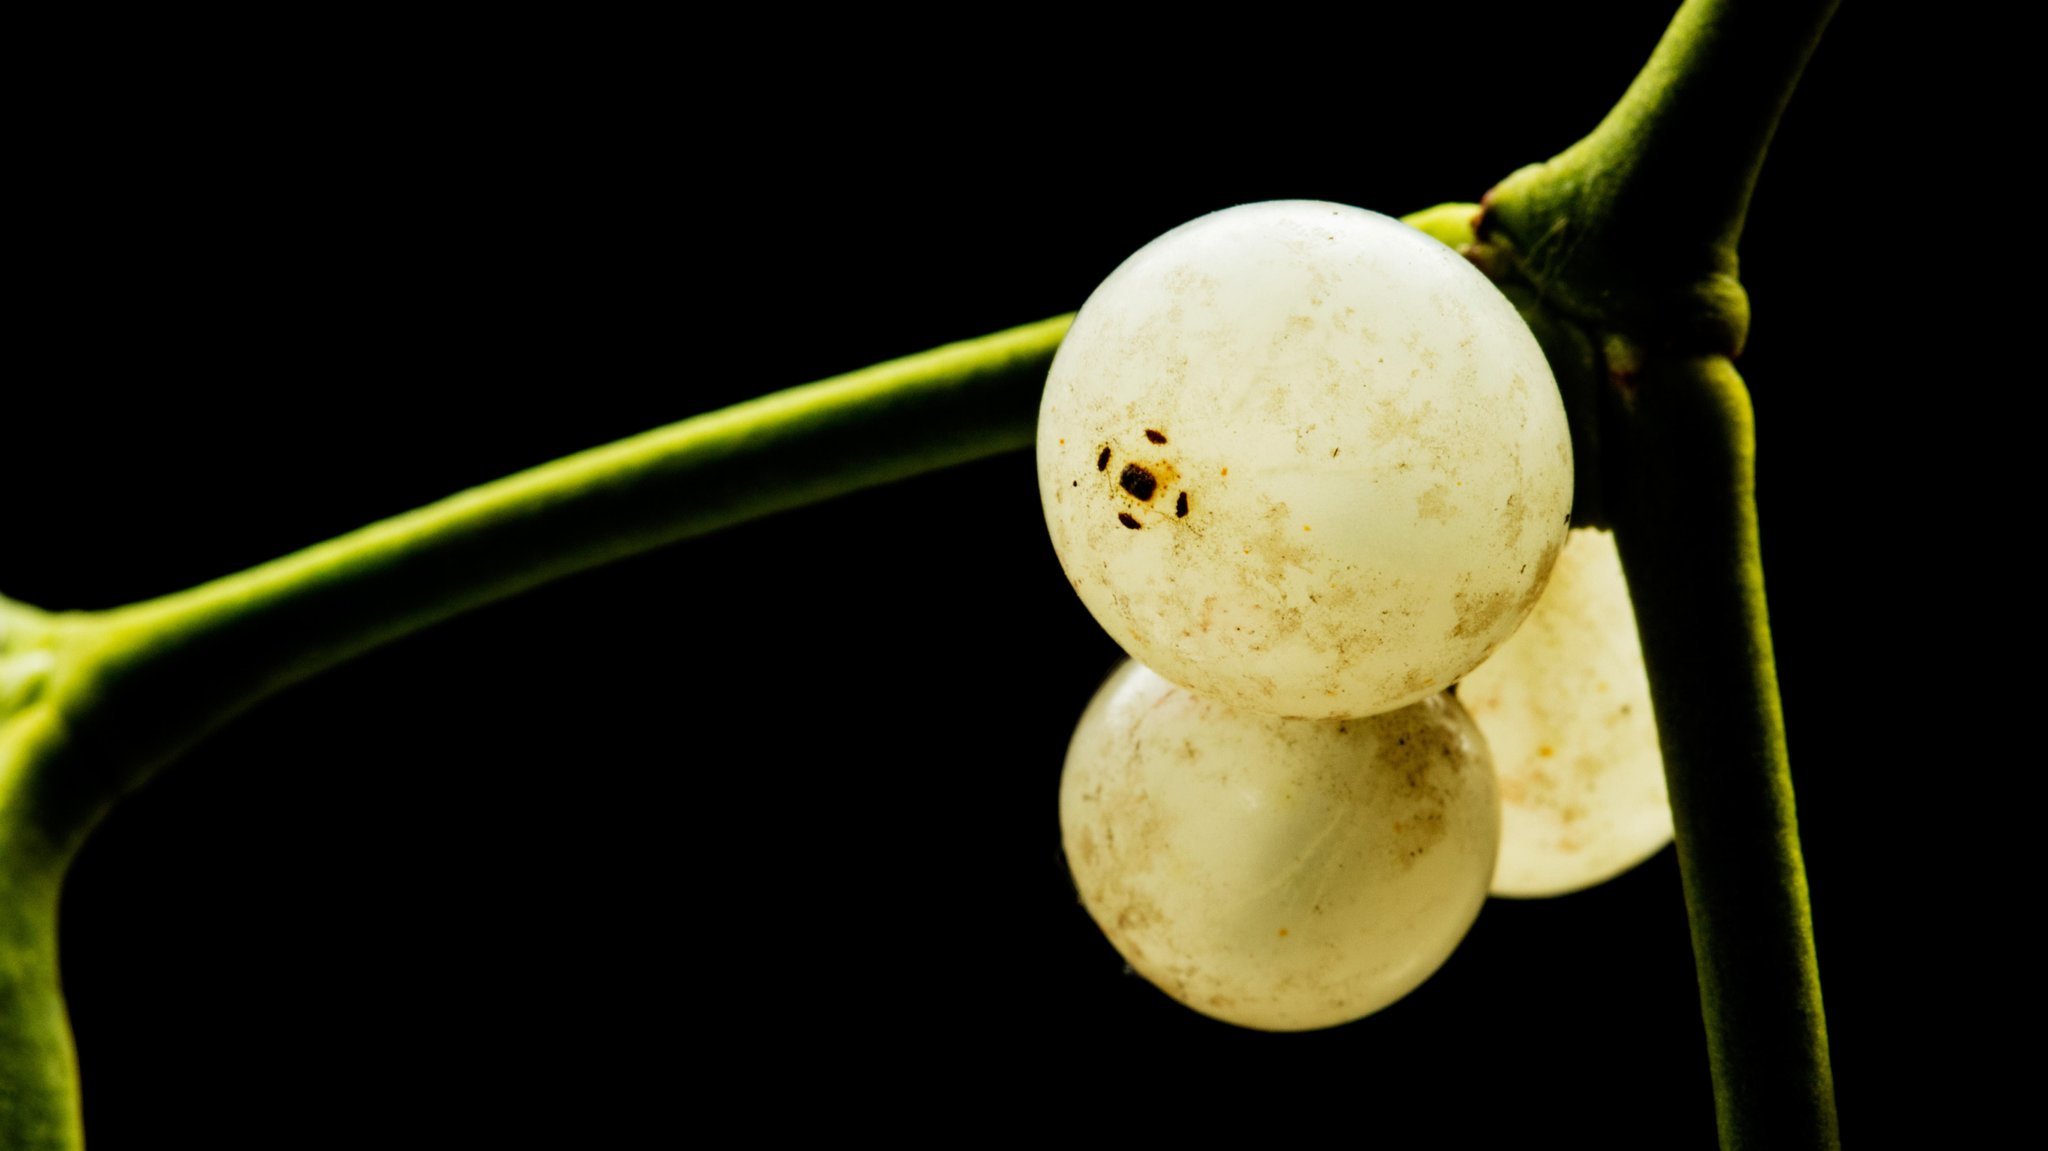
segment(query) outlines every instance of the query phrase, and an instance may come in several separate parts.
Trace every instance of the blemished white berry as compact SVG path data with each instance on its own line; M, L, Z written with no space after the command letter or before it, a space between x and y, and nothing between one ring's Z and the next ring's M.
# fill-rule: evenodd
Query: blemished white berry
M1430 698L1461 677L1506 639L1535 603L1567 530L1572 502L1572 454L1563 406L1544 356L1515 310L1484 276L1444 245L1386 216L1336 204L1289 200L1217 211L1165 234L1128 259L1087 300L1052 364L1040 411L1036 452L1041 496L1053 543L1071 583L1099 622L1130 653L1169 679L1239 706L1285 715L1325 717L1368 715Z
M1060 805L1064 850L1083 904L1131 967L1187 1007L1238 1025L1280 1031L1327 1027L1360 1018L1400 998L1437 970L1472 925L1485 899L1499 831L1499 802L1483 741L1454 698L1442 694L1400 710L1355 720L1308 720L1251 712L1196 695L1129 661L1097 692L1072 739L1062 779Z
M1502 842L1491 891L1504 896L1550 896L1575 891L1606 881L1644 861L1673 839L1673 824L1643 658L1627 588L1613 536L1604 530L1578 529L1571 533L1542 598L1519 632L1457 687L1460 701L1485 734L1497 769L1503 805Z

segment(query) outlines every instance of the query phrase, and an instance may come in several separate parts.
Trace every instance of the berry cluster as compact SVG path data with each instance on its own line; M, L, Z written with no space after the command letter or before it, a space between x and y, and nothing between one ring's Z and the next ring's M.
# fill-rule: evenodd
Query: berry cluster
M1038 425L1038 478L1051 538L1071 583L1097 619L1136 661L1113 676L1088 709L1069 751L1060 804L1066 852L1084 903L1133 968L1196 1010L1246 1026L1289 1031L1348 1022L1394 1001L1435 971L1470 927L1487 893L1546 894L1596 882L1653 852L1671 833L1640 662L1618 566L1605 536L1570 532L1573 470L1569 425L1545 358L1514 307L1455 251L1393 219L1338 204L1276 201L1219 211L1169 232L1120 265L1083 306L1049 374ZM1654 811L1617 813L1602 804L1651 790L1615 776L1624 759L1639 776L1645 735ZM1486 738L1450 689L1465 677ZM1586 644L1608 652L1603 662L1564 670ZM1626 823L1632 837L1618 846L1607 828Z

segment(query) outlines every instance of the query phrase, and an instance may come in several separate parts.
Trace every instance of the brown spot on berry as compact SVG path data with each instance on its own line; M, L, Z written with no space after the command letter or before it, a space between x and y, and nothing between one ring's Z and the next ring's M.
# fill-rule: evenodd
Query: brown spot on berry
M1102 448L1098 458L1097 465L1098 471L1106 471L1111 458L1111 449L1106 446Z
M1163 444L1167 443L1167 437L1162 433L1156 430L1147 428L1144 433L1147 439L1154 444Z
M1180 518L1185 518L1189 513L1189 502L1187 493L1183 491L1178 496L1176 503L1176 515Z
M1153 473L1138 464L1129 464L1123 470L1119 479L1120 486L1132 495L1142 501L1150 501L1156 492L1157 480Z
M1118 519L1125 527L1135 530L1142 528L1140 522L1128 513L1119 513Z

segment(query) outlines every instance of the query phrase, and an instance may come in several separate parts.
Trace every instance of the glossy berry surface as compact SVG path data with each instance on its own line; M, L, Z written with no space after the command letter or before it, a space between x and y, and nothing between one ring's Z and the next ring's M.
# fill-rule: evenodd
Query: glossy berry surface
M1119 645L1169 679L1243 708L1308 718L1366 715L1414 703L1444 690L1504 641L1534 605L1569 525L1573 459L1564 412L1545 359L1511 304L1456 252L1390 217L1331 203L1288 200L1217 211L1167 233L1132 256L1089 297L1051 368L1040 411L1037 452L1040 493L1052 540L1075 591Z

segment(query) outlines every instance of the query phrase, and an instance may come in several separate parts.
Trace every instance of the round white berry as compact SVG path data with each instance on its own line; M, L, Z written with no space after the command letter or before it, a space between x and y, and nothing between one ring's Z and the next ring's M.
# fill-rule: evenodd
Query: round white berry
M1243 711L1176 687L1136 663L1128 663L1097 693L1072 739L1062 780L1060 804L1064 851L1086 908L1132 968L1185 1005L1235 1024L1269 1030L1300 1030L1341 1024L1380 1009L1419 985L1442 964L1473 923L1485 899L1499 835L1499 801L1483 741L1453 697L1440 695L1403 709L1358 720L1307 720Z
M1450 249L1395 220L1356 208L1317 202L1271 202L1218 211L1165 234L1120 265L1083 306L1050 371L1039 417L1037 457L1041 494L1054 546L1080 598L1121 646L1169 679L1244 707L1293 716L1355 716L1404 706L1441 692L1503 642L1534 604L1567 529L1572 500L1572 457L1565 415L1546 361L1520 317L1488 280Z

